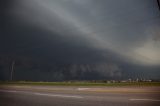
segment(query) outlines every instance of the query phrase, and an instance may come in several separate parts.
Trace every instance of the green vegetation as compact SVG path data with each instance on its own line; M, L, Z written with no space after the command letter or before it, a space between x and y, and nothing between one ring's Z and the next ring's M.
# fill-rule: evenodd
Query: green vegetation
M21 81L14 81L10 82L8 81L6 82L0 82L0 85L40 85L44 86L42 85L46 86L44 85L48 86L46 85L51 86L160 86L160 82L122 82L108 83L92 82L88 82L82 81L84 82L79 81L75 82L37 82Z

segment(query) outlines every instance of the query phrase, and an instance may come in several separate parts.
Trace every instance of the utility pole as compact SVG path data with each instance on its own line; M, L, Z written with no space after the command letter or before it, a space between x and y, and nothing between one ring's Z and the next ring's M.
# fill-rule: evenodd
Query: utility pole
M15 61L13 59L11 66L11 74L10 79L12 82L13 78L14 70Z

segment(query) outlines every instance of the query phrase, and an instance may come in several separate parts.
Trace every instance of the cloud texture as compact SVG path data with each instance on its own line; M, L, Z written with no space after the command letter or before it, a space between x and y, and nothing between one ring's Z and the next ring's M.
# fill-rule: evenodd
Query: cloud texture
M3 16L1 20L2 24L1 37L1 52L2 57L21 58L20 60L24 62L24 58L27 58L35 64L48 64L43 67L50 67L47 65L60 64L70 64L70 66L61 66L60 70L68 70L69 76L77 76L79 71L83 74L90 73L93 79L97 72L101 78L114 77L122 77L124 73L128 73L124 70L130 70L129 66L143 67L143 71L148 67L156 68L160 66L160 36L160 13L157 5L156 0L119 0L121 1L113 0L102 0L100 1L94 0L28 0L14 0L11 2L5 2L1 12ZM68 75L61 71L54 73L54 76L58 76L63 77ZM50 70L55 70L52 66ZM81 78L86 75L81 75ZM130 69L134 71L134 68Z

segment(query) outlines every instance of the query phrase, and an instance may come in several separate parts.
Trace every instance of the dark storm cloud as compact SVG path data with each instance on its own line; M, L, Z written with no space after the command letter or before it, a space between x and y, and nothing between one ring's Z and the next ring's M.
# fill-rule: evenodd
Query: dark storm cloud
M49 0L45 1L41 0L13 0L12 2L6 1L1 3L1 27L0 45L1 69L5 71L5 76L9 74L9 68L12 61L16 61L15 67L17 79L40 80L51 80L74 79L98 79L113 78L117 79L122 78L127 78L128 73L132 73L130 76L146 71L146 67L150 67L148 73L153 69L157 70L160 68L154 68L159 66L160 60L159 56L160 52L159 46L160 46L159 38L160 16L157 6L156 1L144 0L120 0L122 1L104 0L100 1L94 0L89 0L85 1L79 0ZM28 75L36 75L38 73L40 74L36 77ZM153 76L159 76L159 72L157 75Z
M111 51L120 55L124 57L126 61L128 60L133 63L152 65L158 64L160 60L159 55L158 57L159 52L160 52L158 48L159 44L155 44L151 39L156 33L160 33L157 29L159 28L159 12L157 6L156 1L137 1L139 0L134 1L132 0L128 1L122 0L117 3L109 0L108 1L98 2L93 0L85 1L80 1L78 0L74 1L70 0L54 1L44 1L38 0L28 1L20 0L22 1L17 0L12 7L11 11L15 17L24 22L31 25L40 27L45 30L51 31L51 32L55 33L55 32L67 39L68 37L81 38L89 41L87 44L93 48L100 49L104 51ZM147 47L143 45L148 45Z
M73 62L85 60L82 62L87 62L86 58L86 57L92 59L88 61L89 63L90 62L94 60L94 57L97 61L98 57L100 59L98 50L96 50L87 46L87 41L84 39L76 37L69 37L65 38L60 35L59 34L48 31L46 31L40 28L29 26L26 25L22 23L18 23L18 21L10 19L10 20L7 21L8 27L3 30L3 39L1 39L1 46L2 50L1 53L3 53L11 55L23 55L30 56L33 58L53 59L53 61L57 61L55 60L62 62L68 61Z

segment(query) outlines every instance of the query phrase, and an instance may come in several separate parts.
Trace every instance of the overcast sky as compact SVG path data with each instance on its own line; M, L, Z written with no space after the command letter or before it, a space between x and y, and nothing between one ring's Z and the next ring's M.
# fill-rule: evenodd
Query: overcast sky
M117 78L126 78L130 73L130 76L152 78L158 78L160 75L160 14L156 0L83 0L13 0L11 1L7 0L2 2L1 11L2 16L0 21L1 23L0 40L1 70L6 70L8 70L8 73L3 71L3 77L1 74L2 80L9 76L9 69L3 64L9 64L15 60L17 67L15 70L21 70L25 68L33 71L28 71L28 74L39 73L40 71L39 78L51 80L65 79L76 79ZM19 75L20 73L17 71L17 79L22 79ZM24 75L23 78L30 79L34 79ZM52 73L53 75L49 77L47 73ZM42 73L48 70L46 75ZM68 64L70 66L65 66L64 64ZM42 66L37 66L38 63ZM55 72L55 67L58 67ZM27 71L21 73L27 73ZM64 70L67 71L65 74ZM25 64L18 64L23 63Z

